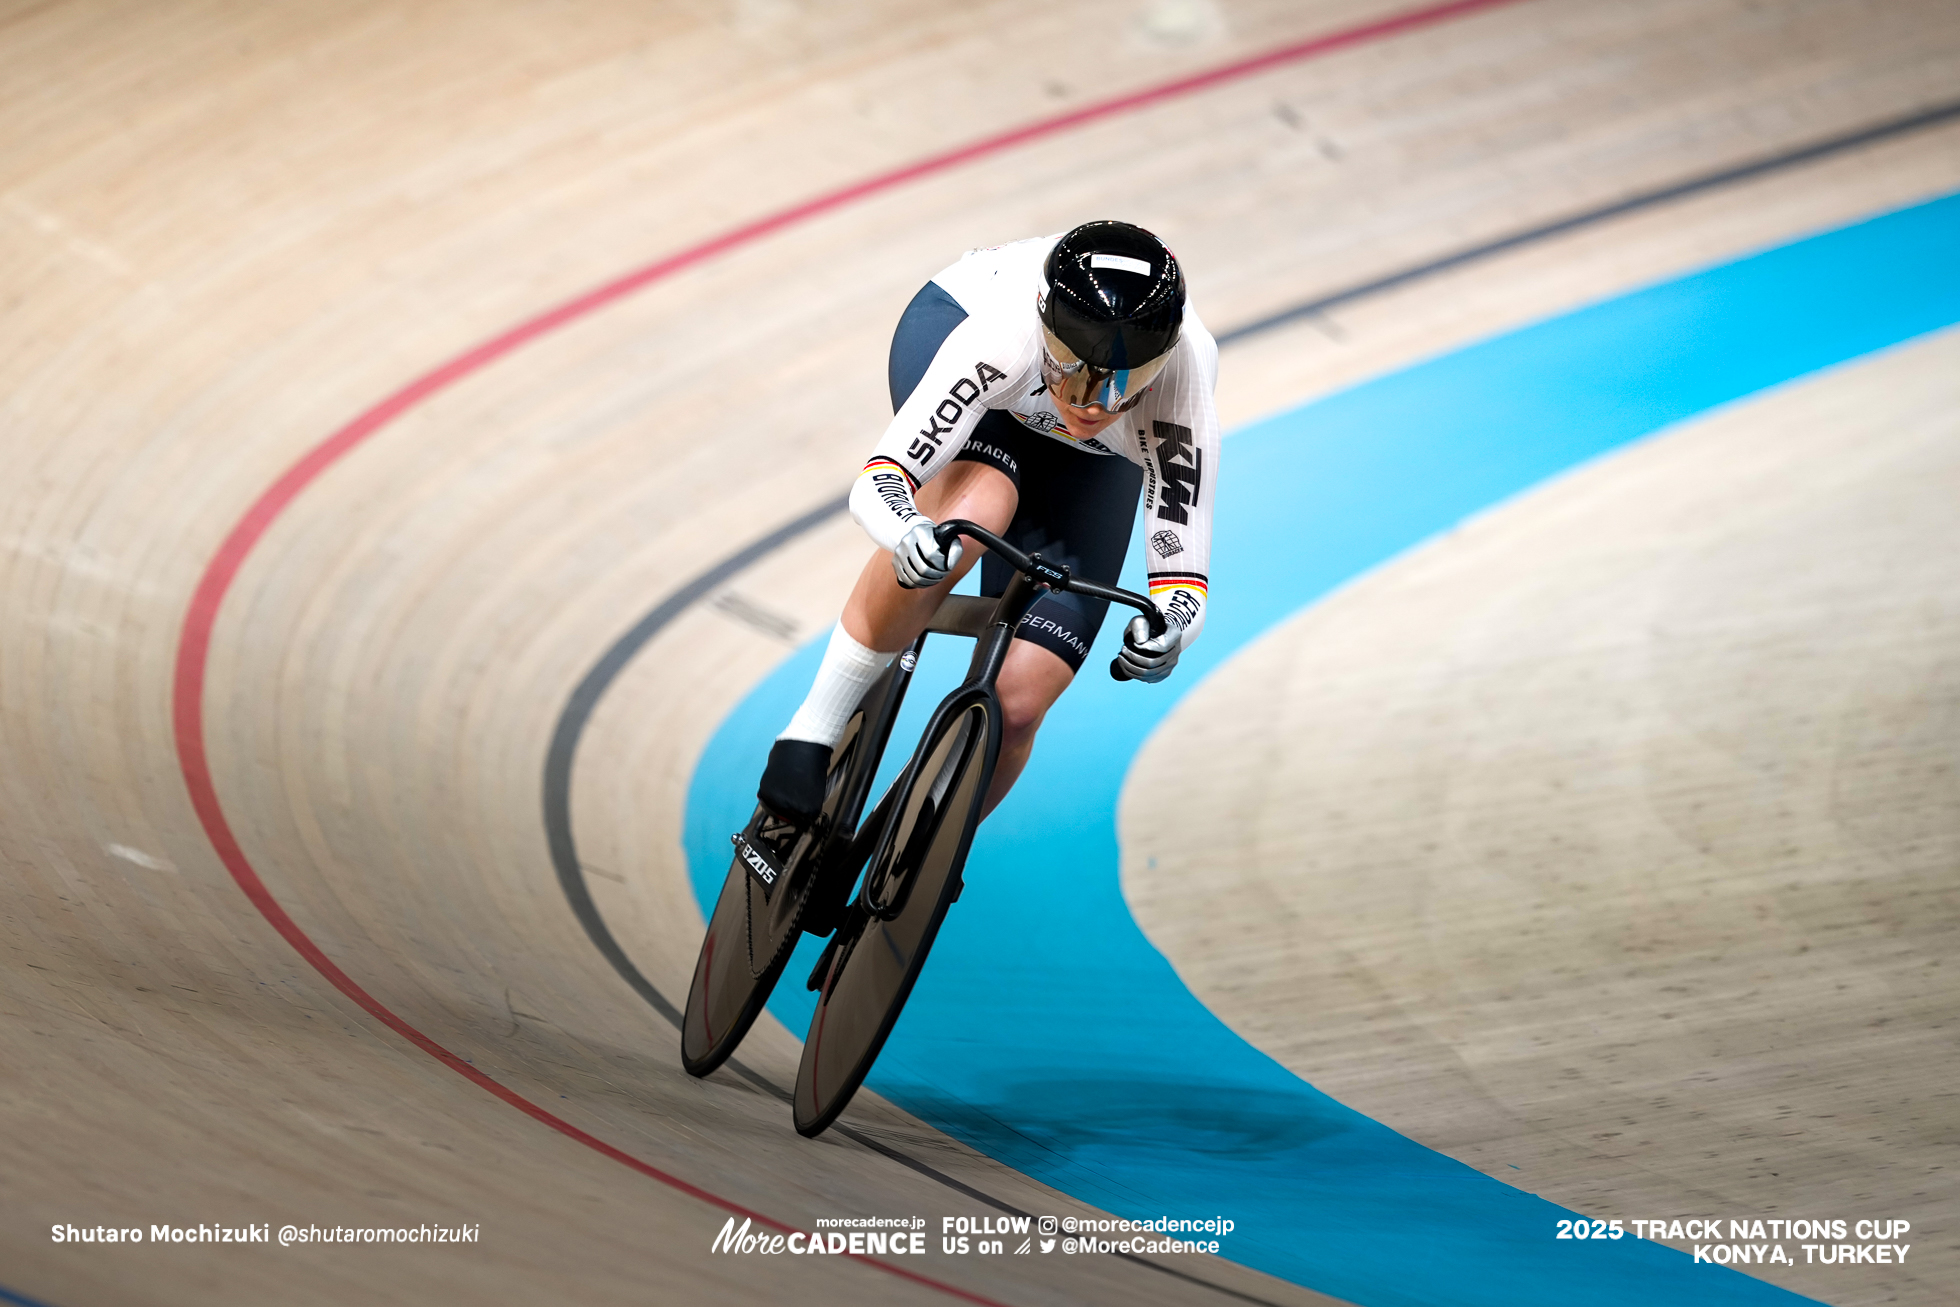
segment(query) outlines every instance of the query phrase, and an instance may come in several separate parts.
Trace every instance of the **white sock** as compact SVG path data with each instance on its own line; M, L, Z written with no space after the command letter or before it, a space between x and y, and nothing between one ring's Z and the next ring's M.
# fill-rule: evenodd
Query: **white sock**
M810 741L834 749L861 697L891 661L895 654L878 652L859 643L846 632L841 621L835 627L811 690L778 739Z

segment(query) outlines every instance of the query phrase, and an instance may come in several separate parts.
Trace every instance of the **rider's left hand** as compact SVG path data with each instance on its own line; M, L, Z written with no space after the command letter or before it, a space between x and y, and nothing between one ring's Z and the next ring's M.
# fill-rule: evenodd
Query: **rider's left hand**
M1125 631L1119 659L1129 678L1147 683L1160 682L1171 674L1180 654L1183 628L1175 622L1168 623L1163 635L1151 638L1147 619L1140 615L1131 620Z

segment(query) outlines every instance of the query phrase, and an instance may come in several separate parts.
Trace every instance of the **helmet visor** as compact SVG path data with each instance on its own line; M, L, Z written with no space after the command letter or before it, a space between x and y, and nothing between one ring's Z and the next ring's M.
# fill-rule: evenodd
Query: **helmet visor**
M1162 372L1170 357L1169 351L1130 369L1099 368L1079 359L1044 322L1044 355L1042 363L1044 380L1060 402L1080 409L1098 404L1110 413L1122 412L1136 405Z

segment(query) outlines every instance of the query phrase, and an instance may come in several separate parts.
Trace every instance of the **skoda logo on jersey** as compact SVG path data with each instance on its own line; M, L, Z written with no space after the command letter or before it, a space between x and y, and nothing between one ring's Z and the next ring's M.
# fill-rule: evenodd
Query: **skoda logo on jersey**
M993 382L1005 379L1006 375L983 360L975 363L973 377L960 377L950 388L946 396L929 415L928 422L908 448L907 455L923 468L943 444L943 438L951 433L965 410L989 390Z

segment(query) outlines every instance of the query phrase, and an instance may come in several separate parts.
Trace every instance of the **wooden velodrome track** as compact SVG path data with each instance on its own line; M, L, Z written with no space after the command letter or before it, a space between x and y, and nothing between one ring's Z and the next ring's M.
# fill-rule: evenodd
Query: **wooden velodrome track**
M1213 1258L1163 1269L1114 1259L712 1259L706 1247L732 1208L804 1229L823 1216L1086 1210L869 1096L821 1142L801 1142L763 1082L788 1083L796 1037L766 1019L741 1054L755 1076L684 1077L672 1027L620 977L567 906L539 810L539 776L568 695L622 631L696 575L840 493L882 421L884 341L907 296L960 250L1112 213L1166 234L1214 331L1694 178L1734 177L1345 302L1227 348L1219 401L1228 426L1581 302L1960 187L1960 127L1952 117L1879 132L1960 96L1960 17L1950 4L1497 2L1434 15L1373 3L858 5L118 5L75 2L0 10L0 360L6 468L0 487L0 861L4 861L0 1287L35 1303L493 1300L1325 1302L1310 1291ZM1956 914L1956 348L1951 332L1743 407L1565 479L1347 589L1205 688L1163 731L1125 806L1130 903L1190 986L1243 1035L1334 1096L1493 1175L1522 1160L1545 1196L1592 1213L1841 1212L1864 1199L1914 1220L1923 1263L1770 1277L1832 1303L1952 1300L1951 940ZM839 519L689 605L619 675L580 741L569 816L596 911L655 992L682 995L701 927L676 836L694 758L733 702L833 614L865 544ZM548 324L537 316L660 258L990 134L1341 32L1352 38L1041 135L811 213ZM49 1226L476 1224L482 1242L454 1249L51 1244ZM1202 823L1155 827L1151 784L1207 795ZM1251 882L1283 901L1249 946L1226 907Z

